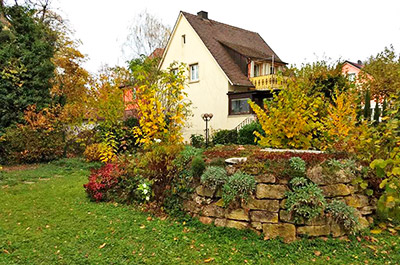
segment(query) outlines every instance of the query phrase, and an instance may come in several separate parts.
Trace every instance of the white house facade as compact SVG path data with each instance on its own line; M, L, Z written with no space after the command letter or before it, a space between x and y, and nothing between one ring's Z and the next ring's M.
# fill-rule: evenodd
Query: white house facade
M188 98L192 103L192 114L183 133L186 141L194 134L205 134L205 123L200 116L205 113L212 113L213 117L209 124L212 131L222 129L233 129L245 121L252 119L253 115L247 101L250 99L261 105L264 98L270 97L273 89L279 89L280 82L275 73L283 70L286 64L277 56L257 33L234 27L208 19L208 12L201 11L196 15L180 12L169 41L163 55L160 65L161 70L167 70L173 62L183 63L188 66L188 81L187 90Z

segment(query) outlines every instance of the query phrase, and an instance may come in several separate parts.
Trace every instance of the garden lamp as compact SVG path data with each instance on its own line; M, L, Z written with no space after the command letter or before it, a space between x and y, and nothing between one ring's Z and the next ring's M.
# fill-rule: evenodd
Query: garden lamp
M206 113L201 115L202 119L206 122L206 131L205 129L206 135L206 147L208 147L209 139L208 122L212 119L213 115L212 113Z

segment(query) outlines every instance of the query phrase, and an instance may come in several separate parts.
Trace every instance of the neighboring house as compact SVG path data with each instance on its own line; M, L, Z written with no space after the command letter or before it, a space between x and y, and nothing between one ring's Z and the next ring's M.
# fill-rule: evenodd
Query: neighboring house
M182 62L188 65L189 73L188 87L186 91L191 102L193 115L184 131L184 136L187 141L192 134L204 134L205 124L200 115L204 113L212 113L213 115L210 125L213 130L224 129L233 129L254 119L247 100L252 100L261 106L264 99L272 96L271 90L279 89L283 83L275 74L284 70L286 65L261 37L258 33L246 30L208 19L208 12L202 11L195 15L180 11L180 13L160 63L161 70L166 70L174 62Z
M348 76L349 80L353 82L359 83L358 75L362 70L363 66L361 61L359 59L357 63L356 63L349 61L346 60L343 64L342 69L342 73Z
M364 66L362 63L363 62L359 60L355 63L347 60L343 63L342 69L342 73L348 77L350 81L355 82L356 86L362 83L362 80L359 79L359 75L362 70ZM371 118L373 118L376 105L376 99L372 99L370 100L371 112ZM382 103L380 100L379 107L381 108ZM367 77L371 78L369 75Z

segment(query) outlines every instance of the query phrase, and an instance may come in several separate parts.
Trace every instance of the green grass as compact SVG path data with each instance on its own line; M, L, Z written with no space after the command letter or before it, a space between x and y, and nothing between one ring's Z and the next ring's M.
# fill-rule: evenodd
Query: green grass
M162 220L155 218L148 220L149 214L137 211L134 207L109 203L95 203L88 200L82 186L87 180L88 164L75 159L40 165L36 168L22 171L6 172L4 179L17 185L12 186L0 184L0 232L0 264L202 264L205 260L212 258L211 264L258 264L364 264L366 260L371 264L398 264L400 260L400 239L385 233L375 236L378 242L360 241L354 240L349 242L331 239L324 241L319 239L313 240L303 240L290 244L285 244L277 240L265 241L259 236L252 232L203 225L196 221L191 221L185 224L170 220ZM39 177L45 176L50 179L46 181L38 181ZM30 185L22 183L27 179L35 183ZM317 256L314 252L318 250L321 254Z

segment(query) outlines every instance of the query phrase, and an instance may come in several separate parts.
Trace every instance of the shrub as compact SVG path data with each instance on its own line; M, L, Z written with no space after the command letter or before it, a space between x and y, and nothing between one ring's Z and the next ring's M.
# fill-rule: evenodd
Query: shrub
M344 202L336 200L333 200L331 203L327 204L325 211L328 214L333 217L333 218L338 224L342 225L345 230L354 234L355 233L359 230L360 226L358 219L355 214L355 209L352 207L345 204Z
M234 129L232 130L220 130L214 133L212 140L213 144L223 144L221 145L230 144L236 144L238 139L238 132Z
M89 197L96 202L108 200L107 199L106 193L111 189L116 186L118 182L118 178L122 175L123 171L119 167L117 164L108 163L99 169L92 171L89 177L89 182L83 185Z
M138 163L137 173L150 180L153 184L152 189L154 192L154 198L158 201L163 201L167 190L171 189L171 185L173 180L178 173L178 168L175 160L183 149L183 145L172 145L154 144L150 150L143 154L143 155Z
M257 139L254 133L254 132L258 132L259 134L264 135L264 131L262 129L261 125L257 122L253 122L242 127L238 132L238 143L244 145L250 144L251 145L256 145L257 143L256 141Z
M235 173L235 174L228 178L227 182L223 185L222 192L222 198L224 202L224 206L228 206L232 201L242 200L247 201L248 197L254 192L256 184L254 177L250 175L243 173L239 171Z
M307 220L319 216L322 212L325 206L326 202L321 189L317 185L302 177L295 177L290 182L292 191L286 192L287 200L285 206L287 211L291 213L295 222L299 222L305 219Z
M151 195L152 197L151 182L147 180L144 180L144 179L138 184L137 189L137 191L138 197L140 201L150 201Z
M93 143L95 144L88 145L86 148L84 152L84 156L86 160L86 161L90 162L101 161L101 156L102 152L101 151L103 147L101 146L104 144L100 143Z
M198 178L196 179L200 178L204 171L206 166L204 160L202 156L198 156L194 157L191 163L191 170L193 177Z
M228 178L226 170L224 168L215 166L209 166L202 175L201 178L201 182L208 187L212 189L215 189L221 187L226 183Z
M5 164L8 163L28 163L45 162L61 158L63 155L65 145L62 131L57 128L32 128L28 126L19 126L12 128L8 128L0 139L0 162Z
M203 136L204 135L196 134L192 134L190 137L190 142L192 146L197 148L201 148L205 146L205 140Z

